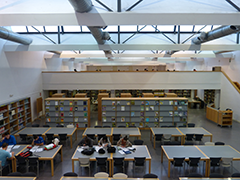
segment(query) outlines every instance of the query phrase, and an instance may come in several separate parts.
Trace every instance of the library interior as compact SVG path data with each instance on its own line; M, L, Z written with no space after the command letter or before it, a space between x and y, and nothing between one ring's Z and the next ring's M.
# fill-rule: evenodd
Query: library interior
M20 179L33 180L91 180L98 179L105 180L116 179L137 180L141 179L170 180L176 179L183 180L225 179L240 178L240 145L238 140L240 124L240 22L240 0L212 1L203 0L199 1L175 0L162 1L124 0L41 0L6 0L0 4L0 84L0 180Z

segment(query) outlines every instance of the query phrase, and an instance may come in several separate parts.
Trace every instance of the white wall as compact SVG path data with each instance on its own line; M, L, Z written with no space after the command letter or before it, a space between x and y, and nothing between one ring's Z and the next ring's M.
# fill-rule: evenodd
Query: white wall
M42 78L41 74L43 61L43 52L6 52L2 51L5 41L0 40L0 62L1 60L0 67L0 104L6 103L26 97L31 97L32 115L33 119L37 117L36 110L36 98L40 97L40 93L42 93Z

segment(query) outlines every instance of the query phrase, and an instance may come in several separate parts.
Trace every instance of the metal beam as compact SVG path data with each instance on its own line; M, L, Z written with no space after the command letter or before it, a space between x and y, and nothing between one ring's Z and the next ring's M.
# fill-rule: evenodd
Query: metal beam
M230 0L226 0L229 4L233 6L236 10L240 12L240 7L235 4L235 3Z
M237 38L236 43L239 44L239 40L240 32L237 33Z
M121 0L117 0L117 12L121 12Z
M60 26L58 26L58 44L61 44L60 33Z
M118 26L118 44L120 44L120 26Z
M111 9L99 0L94 0L97 2L109 11L112 12L114 11Z
M41 32L36 28L34 26L30 26L37 31L46 38L52 42L52 43L57 44L57 43L47 36Z
M126 10L127 11L131 11L131 9L132 9L136 6L141 2L144 0L140 0L138 1Z
M165 37L173 43L176 44L176 42L174 41L165 34L163 33L155 27L152 25L153 29L154 28Z
M203 29L208 25L203 26L198 32L197 32L193 34L185 40L181 43L183 44L189 40L190 39L197 34Z
M146 25L144 26L136 32L129 37L125 40L124 40L122 44L126 43L126 42L138 33L148 25Z
M178 44L180 44L180 25L178 25Z

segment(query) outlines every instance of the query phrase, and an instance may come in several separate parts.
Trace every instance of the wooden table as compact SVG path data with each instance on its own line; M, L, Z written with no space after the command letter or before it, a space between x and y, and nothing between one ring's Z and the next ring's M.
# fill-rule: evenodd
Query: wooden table
M17 177L13 177L9 176L3 177L5 176L0 176L0 180L36 180L36 177L23 177L25 176Z
M11 150L11 152L14 152L14 156L17 156L18 155L27 148L27 145L14 145L17 146L21 146L19 148L15 149L14 150L14 146ZM17 171L16 162L16 158L14 158L10 161L12 161L12 171L15 172Z
M18 134L28 134L26 135L31 136L41 134L44 140L45 138L45 133L51 128L47 127L46 128L44 127L27 127L23 129L15 134L14 135L16 139L18 139L16 138L20 135Z
M130 136L128 137L136 137L137 139L141 139L141 133L139 129L140 128L134 127L131 127L127 128L112 128L112 135L115 134L126 134ZM111 142L113 142L113 136L111 136Z

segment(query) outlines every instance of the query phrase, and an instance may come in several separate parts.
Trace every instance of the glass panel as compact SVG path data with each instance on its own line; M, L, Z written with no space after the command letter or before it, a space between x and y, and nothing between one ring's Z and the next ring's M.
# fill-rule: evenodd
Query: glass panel
M87 26L82 26L82 32L90 32L90 31Z
M39 30L40 32L44 32L43 26L33 26L34 27L37 29L36 31L33 27L32 29L32 26L27 26L28 28L28 32L38 32L37 30Z
M158 25L157 28L159 30L162 32L173 32L174 30L174 26L173 25L169 26L171 25Z
M191 25L181 25L180 28L180 32L192 32L193 26ZM176 30L177 32L178 30L178 26Z
M81 30L80 31L80 26L63 26L64 32L80 32Z
M27 32L26 26L11 26L12 31L15 32Z
M118 30L118 26L107 26L107 28L102 31L113 32L117 32Z
M56 26L45 26L46 33L47 32L58 32L58 27Z
M211 30L211 26L213 25L207 25L206 27L201 30L201 32L207 32ZM195 32L199 31L203 26L204 28L204 25L196 25L194 30Z
M120 26L120 31L123 32L131 31L136 32L137 30L137 26L133 26L129 25L130 26Z
M155 30L154 26L153 28L152 25L147 25L146 27L141 30L141 32L154 32ZM139 28L137 29L140 29L145 25L139 25Z

